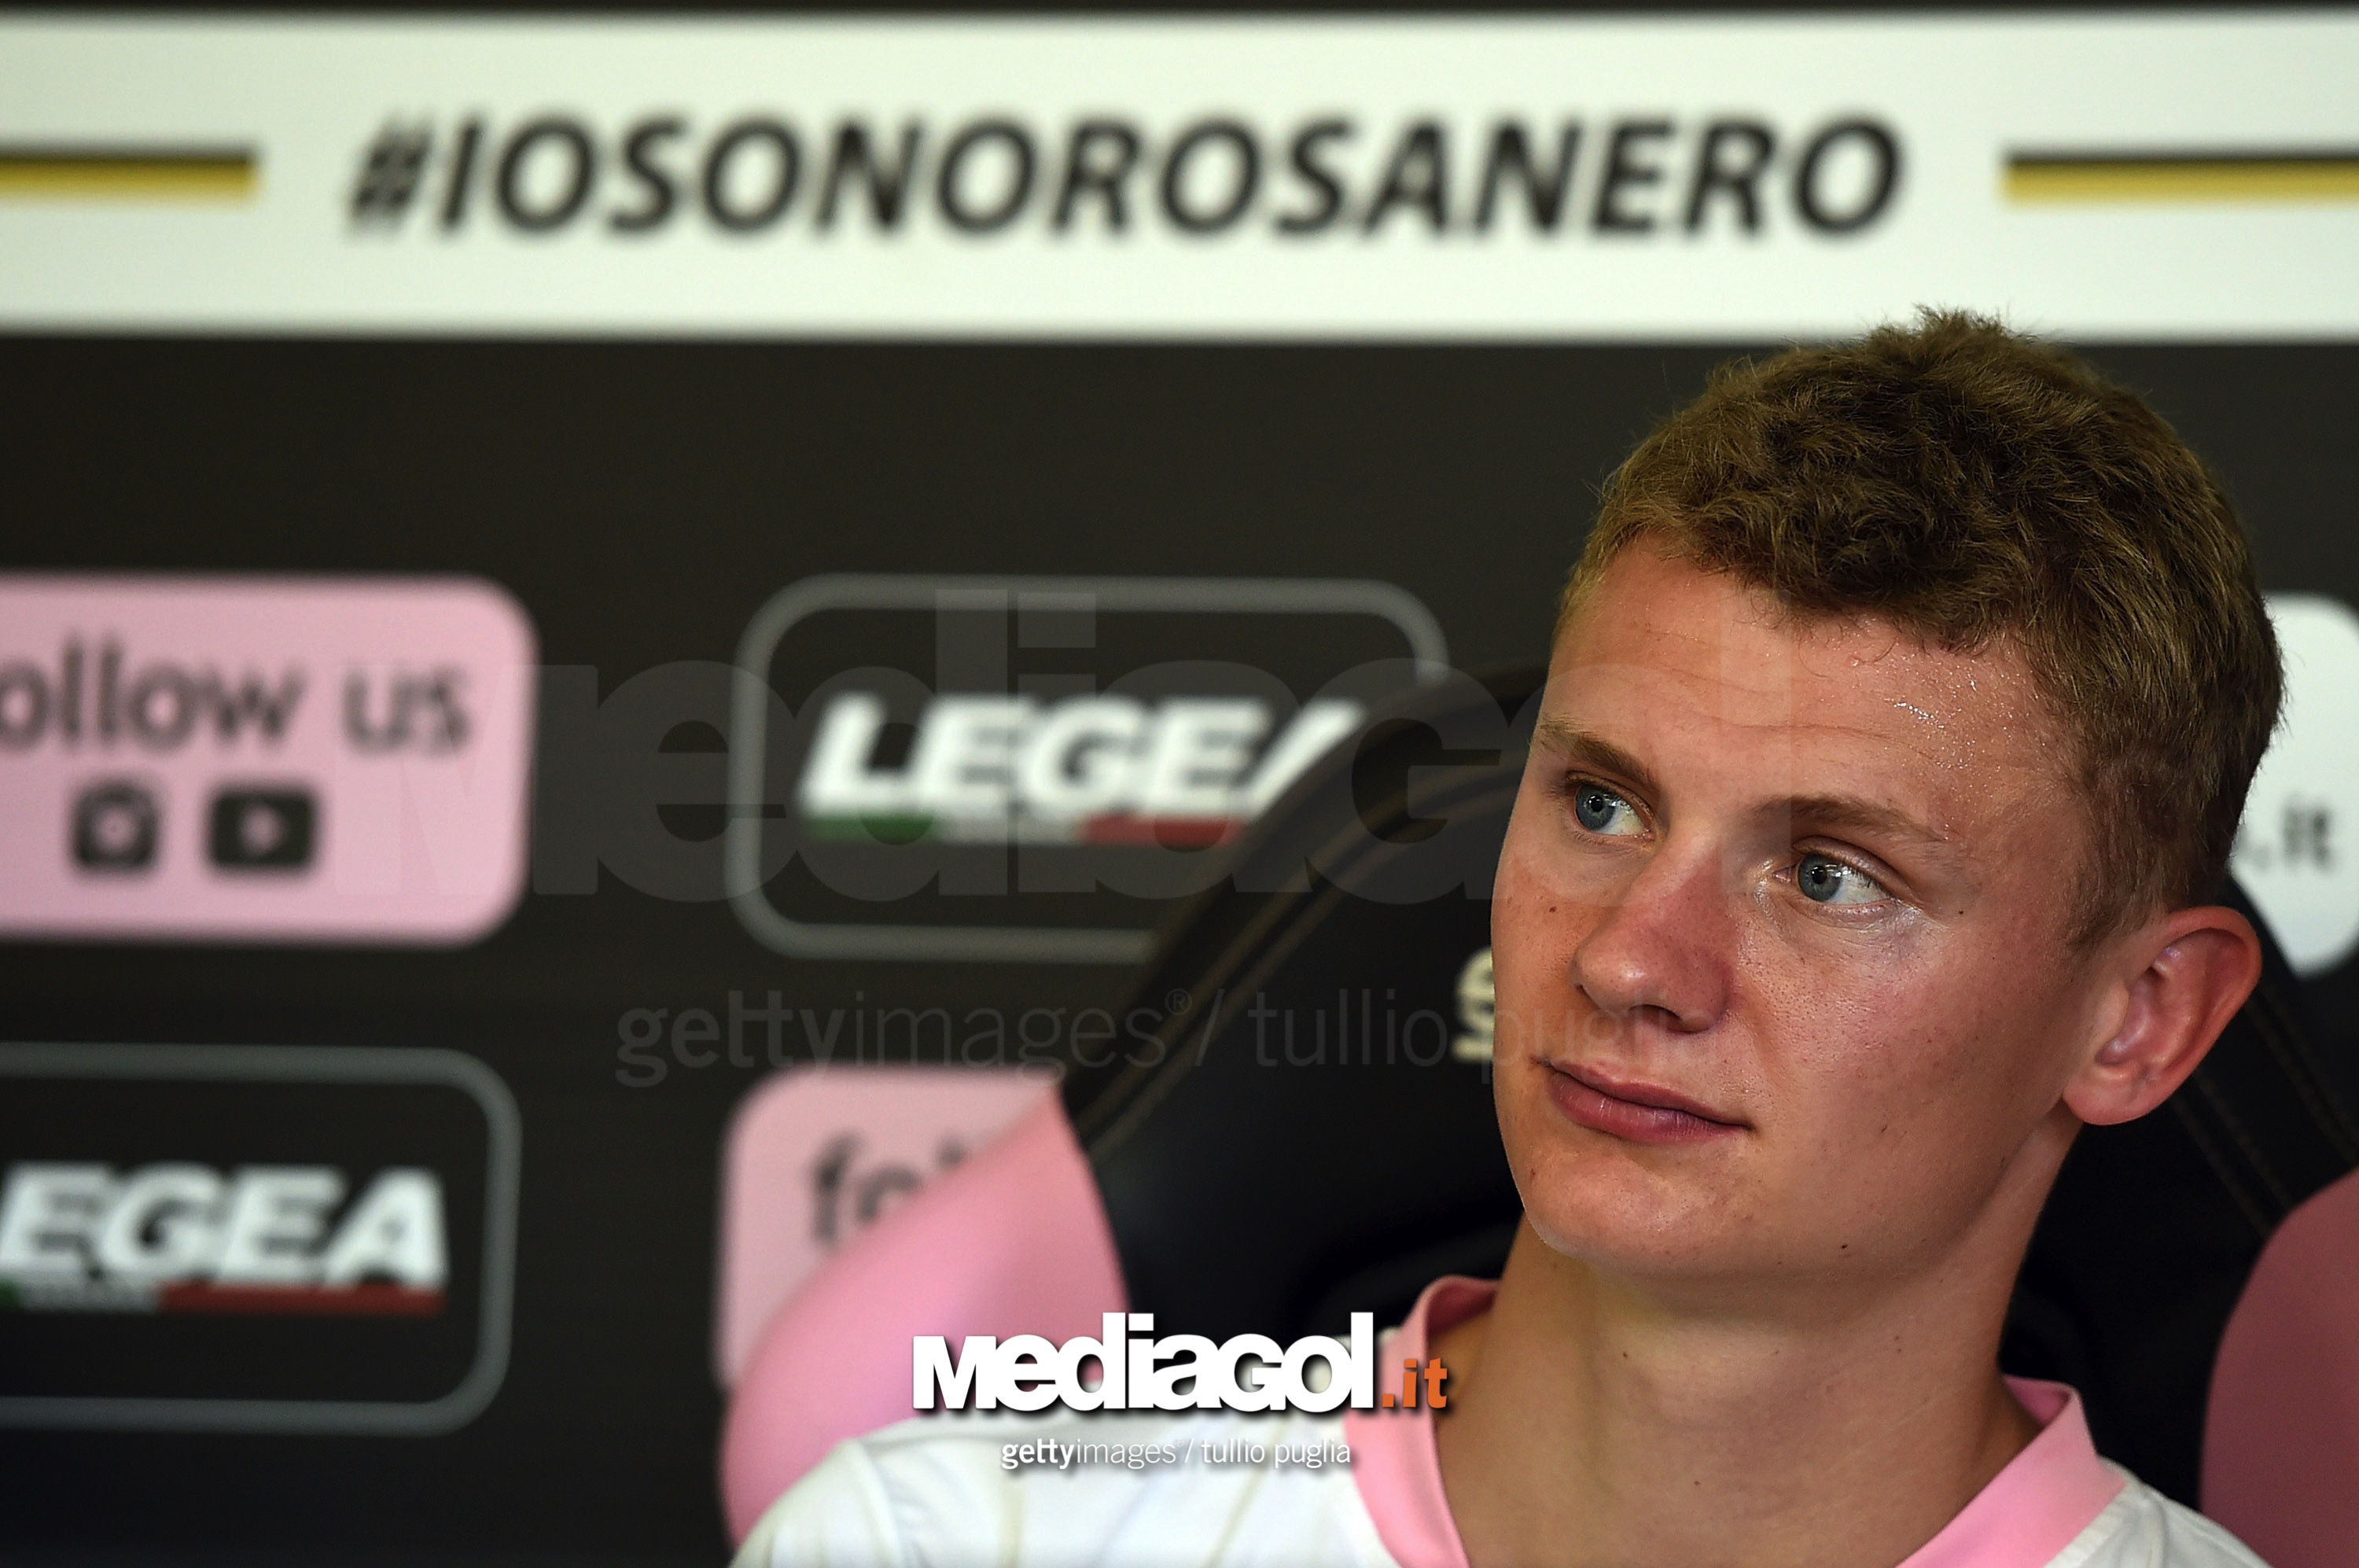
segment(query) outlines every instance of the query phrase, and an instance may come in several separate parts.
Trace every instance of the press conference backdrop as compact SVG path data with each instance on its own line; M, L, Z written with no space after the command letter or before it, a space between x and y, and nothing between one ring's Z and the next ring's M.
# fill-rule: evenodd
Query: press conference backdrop
M1236 832L1365 712L1432 673L1538 659L1560 581L1611 463L1722 359L1940 304L1975 306L2071 341L2157 402L2226 478L2294 658L2292 718L2249 812L2238 862L2340 1034L2359 1033L2359 14L2155 14L1322 19L0 17L0 319L9 517L0 541L0 1555L116 1562L168 1545L223 1561L712 1561L720 1553L712 1353L716 1168L731 1107L778 1065L821 1060L1058 1061ZM1149 759L1128 770L1027 769L1021 758L1097 744Z

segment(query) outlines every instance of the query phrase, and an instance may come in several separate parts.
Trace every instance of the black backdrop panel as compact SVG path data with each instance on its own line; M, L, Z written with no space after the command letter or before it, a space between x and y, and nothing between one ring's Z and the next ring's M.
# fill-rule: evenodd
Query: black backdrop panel
M1607 470L1654 417L1697 389L1708 366L1741 346L1107 346L14 339L0 340L0 381L16 392L0 445L11 500L0 543L5 569L476 572L502 583L530 613L549 665L594 667L600 691L674 660L731 661L750 615L778 588L826 571L1354 577L1400 583L1432 609L1462 668L1534 659L1543 652L1555 593ZM0 1552L69 1560L150 1541L328 1560L415 1551L583 1562L712 1562L723 1554L712 1461L721 1406L709 1361L717 1150L730 1106L769 1063L760 1053L632 1075L618 1069L618 1019L635 1007L726 1011L732 991L817 1007L1076 1007L1114 1002L1129 976L1116 966L788 961L750 939L712 882L658 898L606 874L592 892L536 892L492 939L458 952L0 946L0 1039L444 1047L480 1058L514 1090L525 1126L514 1345L507 1380L480 1419L440 1438L0 1432ZM2359 348L2251 345L2103 348L2096 358L2157 400L2223 474L2249 519L2266 585L2359 598L2359 540L2346 522L2359 483ZM541 864L579 864L549 791L598 759L543 736ZM2329 1028L2348 1031L2359 1007L2349 970L2317 984Z

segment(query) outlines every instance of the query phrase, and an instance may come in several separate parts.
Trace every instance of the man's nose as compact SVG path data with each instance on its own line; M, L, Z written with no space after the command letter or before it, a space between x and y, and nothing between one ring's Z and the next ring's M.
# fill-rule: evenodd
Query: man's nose
M1703 849L1674 851L1667 845L1633 878L1572 955L1571 979L1596 1008L1614 1018L1649 1022L1683 1033L1709 1029L1726 1007L1733 936L1727 884L1718 856Z

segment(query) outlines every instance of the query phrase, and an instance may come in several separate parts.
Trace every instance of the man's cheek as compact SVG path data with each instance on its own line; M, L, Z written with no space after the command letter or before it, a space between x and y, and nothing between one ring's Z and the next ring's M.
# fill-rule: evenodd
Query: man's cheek
M1624 897L1624 885L1572 845L1522 842L1512 834L1504 849L1495 881L1492 925L1495 949L1551 953L1566 958Z
M1539 849L1529 842L1533 835L1525 824L1525 811L1520 805L1503 846L1494 882L1493 928L1495 945L1503 945L1524 931L1541 905L1541 898L1546 883L1538 869Z
M1614 904L1620 900L1631 866L1624 855L1604 851L1578 838L1564 821L1565 805L1559 798L1527 779L1517 800L1495 881L1495 898L1506 898L1528 906L1537 918L1552 919L1576 908Z
M1787 1035L1809 1042L1787 1057L1763 1125L1781 1132L1780 1165L1800 1208L1819 1212L1830 1225L1878 1230L1877 1214L1922 1207L1931 1189L1946 1186L1964 1164L1977 1163L1994 1095L2010 1076L2005 1054L1978 1038L1973 1021L1897 987L1877 1006L1818 997L1816 1031Z
M1504 865L1495 897L1492 928L1495 1056L1503 1059L1513 1051L1534 1050L1534 1042L1552 1027L1573 999L1570 975L1571 956L1581 938L1573 921L1563 918L1561 905L1553 908L1527 883L1517 879Z
M1537 1062L1580 1048L1589 1035L1603 1039L1612 1034L1612 1020L1599 1014L1574 983L1572 969L1581 932L1565 925L1495 931L1493 1026L1494 1063L1502 1070L1513 1062Z
M1494 961L1493 1057L1495 1071L1505 1072L1545 1057L1549 1041L1560 1030L1564 998L1532 982L1538 978L1518 961L1510 957L1503 969L1495 948Z

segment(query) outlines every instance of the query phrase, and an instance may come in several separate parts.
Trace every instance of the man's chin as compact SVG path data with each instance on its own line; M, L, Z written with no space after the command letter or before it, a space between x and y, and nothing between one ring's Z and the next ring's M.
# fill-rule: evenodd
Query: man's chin
M1699 1276L1722 1273L1757 1248L1760 1237L1730 1218L1750 1207L1731 1203L1727 1183L1702 1180L1704 1172L1649 1170L1612 1151L1590 1150L1576 1158L1542 1160L1524 1191L1527 1224L1551 1251L1618 1275Z

